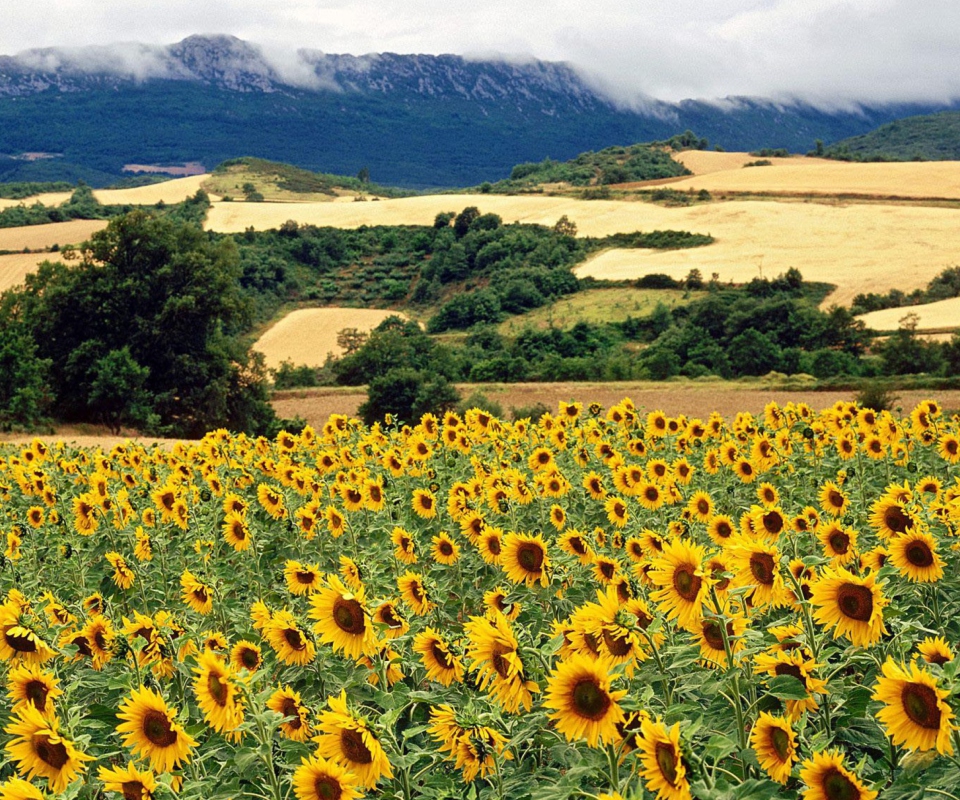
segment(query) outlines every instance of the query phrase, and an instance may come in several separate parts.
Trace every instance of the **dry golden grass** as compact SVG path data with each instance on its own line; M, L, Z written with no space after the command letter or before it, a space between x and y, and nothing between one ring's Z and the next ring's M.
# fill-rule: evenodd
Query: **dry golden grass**
M33 196L23 199L16 200L0 198L0 211L6 208L13 207L23 204L29 206L39 202L46 206L57 206L68 200L71 196L72 192L57 192L55 193L46 193Z
M916 315L917 321L916 327L917 331L951 328L960 328L960 298L951 298L933 303L897 308L885 309L861 315L859 319L863 320L870 328L881 331L891 331L900 328L900 320L911 314Z
M167 204L178 203L189 197L194 195L209 176L205 174L180 178L135 188L123 189L97 190L93 193L100 203L105 205L118 204L153 205L161 201Z
M852 163L820 159L790 158L786 159L770 159L772 166L745 168L741 166L700 174L670 183L670 188L681 191L706 189L712 193L725 192L800 194L823 195L860 195L878 197L935 198L960 199L960 162ZM712 155L702 152L698 157ZM722 157L733 154L715 154ZM752 156L746 160L759 160Z
M329 352L339 357L344 351L337 345L337 333L346 328L355 328L362 331L370 331L386 318L399 312L384 310L329 307L300 309L289 313L264 333L253 346L253 349L263 353L268 367L275 369L284 361L290 361L295 365L322 366Z
M44 224L15 228L0 228L0 251L21 251L25 249L38 250L57 245L78 244L90 238L93 233L107 226L107 220L75 220L69 222Z
M742 169L744 164L755 161L761 158L744 152L726 152L690 150L671 154L674 159L685 166L696 175L702 175L719 172ZM780 158L773 157L764 159L770 161L775 165L794 164L800 157ZM824 159L804 159L804 163L824 163Z
M22 254L0 255L0 293L23 283L25 276L35 271L39 263L47 260L56 262L63 260L58 253L36 253L32 254Z
M955 209L877 204L836 205L769 201L736 201L670 208L644 202L585 200L561 197L441 195L362 203L329 204L215 204L208 217L208 227L222 231L243 231L247 226L263 229L279 226L286 220L348 228L362 225L431 224L437 213L477 205L482 212L496 212L507 222L517 221L552 225L562 214L577 223L580 234L597 236L638 230L673 229L712 234L718 240L710 246L678 251L620 250L604 252L579 268L576 274L604 279L634 279L651 272L666 273L680 280L694 267L707 279L717 272L721 281L745 282L761 274L771 278L795 266L807 280L833 283L839 287L825 303L847 305L860 292L885 292L894 287L907 291L925 287L933 277L960 260L960 230Z

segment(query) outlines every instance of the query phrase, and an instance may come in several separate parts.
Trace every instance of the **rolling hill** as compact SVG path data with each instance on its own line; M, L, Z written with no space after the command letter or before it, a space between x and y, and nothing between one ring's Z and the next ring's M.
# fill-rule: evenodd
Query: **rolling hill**
M938 113L908 117L887 123L872 131L842 140L827 148L825 155L834 158L869 161L880 160L960 160L960 111L944 111Z

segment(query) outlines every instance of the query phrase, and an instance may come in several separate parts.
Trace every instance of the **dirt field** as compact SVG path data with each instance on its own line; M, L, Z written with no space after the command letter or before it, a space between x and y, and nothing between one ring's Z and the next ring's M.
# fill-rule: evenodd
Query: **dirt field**
M345 328L356 328L363 331L370 331L387 317L398 312L384 310L329 307L302 309L291 312L264 333L252 347L264 354L268 368L276 369L284 361L290 361L295 365L322 366L329 352L337 356L342 355L343 351L337 344L337 334Z
M26 248L33 250L48 248L55 244L62 246L69 244L77 244L87 239L95 232L107 226L107 220L75 220L69 222L45 224L16 228L0 228L0 251L20 251Z
M933 330L947 328L960 328L960 298L952 298L927 304L899 308L885 309L859 316L870 328L882 331L895 330L900 327L899 322L903 317L909 314L916 314L918 318L917 330Z
M741 386L728 383L706 384L636 383L583 384L552 383L540 384L459 385L462 396L467 397L477 388L491 400L500 404L509 419L511 408L528 407L540 402L554 410L559 402L574 399L585 403L598 402L606 408L628 396L643 412L659 409L672 416L683 415L705 418L713 411L718 411L728 420L741 410L759 414L767 403L806 402L818 411L838 401L853 399L854 392L789 391L777 389L761 389L752 384ZM286 418L300 416L317 428L333 413L354 415L366 396L364 392L337 387L332 389L316 389L278 393L272 403L279 416ZM933 396L947 409L960 409L960 390L935 393L913 391L899 392L899 404L908 412L922 399Z
M61 261L60 255L56 253L43 253L39 254L22 254L0 255L0 292L21 284L25 276L35 271L38 264L44 260Z

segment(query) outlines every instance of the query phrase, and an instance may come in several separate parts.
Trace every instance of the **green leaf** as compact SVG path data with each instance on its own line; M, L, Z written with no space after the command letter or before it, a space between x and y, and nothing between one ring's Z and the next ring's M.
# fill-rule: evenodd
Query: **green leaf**
M801 681L791 675L779 675L771 679L768 683L768 691L776 697L785 700L804 700L809 696Z

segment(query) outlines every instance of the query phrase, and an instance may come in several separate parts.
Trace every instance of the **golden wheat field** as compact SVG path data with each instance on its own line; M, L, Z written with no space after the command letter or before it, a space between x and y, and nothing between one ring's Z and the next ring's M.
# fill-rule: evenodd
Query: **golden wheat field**
M103 205L122 204L153 205L161 201L167 204L178 203L195 194L210 175L202 174L166 181L159 183L128 189L117 189L99 190L93 193L98 201Z
M894 287L907 291L923 287L944 269L960 262L960 229L957 210L944 208L870 204L835 205L768 201L737 201L673 208L647 203L623 201L587 201L564 197L530 197L443 195L347 204L215 204L208 217L209 229L239 232L250 226L259 229L275 228L287 220L340 227L384 224L431 224L437 213L476 204L482 212L498 213L504 220L553 225L563 214L578 224L579 234L597 236L638 230L673 229L712 234L717 240L711 246L677 251L613 250L598 255L577 269L578 276L623 280L658 271L681 279L695 267L707 278L718 272L721 281L747 281L760 275L771 278L795 266L807 280L831 282L838 287L826 303L848 304L860 292L885 292Z
M47 206L57 206L68 200L72 193L70 192L53 192L36 195L23 199L16 199L0 198L0 211L23 204L28 206L39 202Z
M848 194L883 197L960 199L960 162L851 163L818 159L791 158L787 159L770 159L771 166L746 168L740 167L701 174L671 183L671 189L706 189L711 192L776 193L795 194L838 195Z
M0 293L21 284L27 274L34 272L38 264L44 260L57 261L63 261L58 253L37 253L33 254L22 254L0 255Z
M744 164L758 160L759 157L745 152L724 152L700 150L689 150L671 154L672 157L696 175L701 175L732 170L740 170ZM791 157L787 158L772 157L764 159L775 165L791 165L800 161L804 164L821 163L834 163L821 159Z
M61 246L83 242L94 233L107 225L107 220L75 220L68 222L54 223L15 228L0 228L0 251L42 250L55 245Z
M282 362L289 361L297 365L322 366L329 352L338 357L345 351L337 344L337 333L346 328L355 328L362 331L370 331L386 318L398 312L386 310L330 307L300 309L289 313L264 333L253 346L253 349L263 353L268 367L274 369L279 367Z
M884 309L859 316L870 328L882 331L895 330L901 326L900 321L908 315L915 314L917 318L917 330L931 330L947 328L960 328L960 298L952 298L931 303L898 308Z

